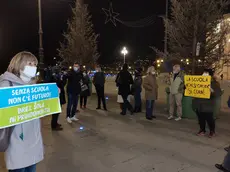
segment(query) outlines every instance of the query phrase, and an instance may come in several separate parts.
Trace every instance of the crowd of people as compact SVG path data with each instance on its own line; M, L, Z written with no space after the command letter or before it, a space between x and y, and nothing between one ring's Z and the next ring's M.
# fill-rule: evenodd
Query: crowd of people
M6 166L9 172L36 172L36 164L43 160L44 156L43 143L41 129L40 119L36 119L18 125L0 130L0 144L1 152L5 152L5 156ZM158 87L156 73L154 66L149 67L144 78L142 76L143 72L140 66L136 66L134 79L128 70L128 65L124 64L115 81L118 88L118 101L121 106L121 115L126 115L128 110L132 116L132 114L142 112L142 100L141 96L142 88L145 88L146 112L146 120L152 120L155 118L154 109L155 101L157 101L158 95ZM80 108L87 108L87 98L91 95L90 86L91 80L87 71L82 68L79 63L74 63L70 71L62 70L58 72L54 72L51 77L46 77L47 82L56 82L60 92L60 104L63 105L67 102L66 115L66 119L68 123L72 123L74 121L78 121L77 114L79 112L77 108L79 99L80 97ZM6 72L0 77L0 87L11 87L32 84L36 84L35 78L37 71L37 66L38 62L36 57L29 52L21 52L14 56L10 63ZM205 69L202 76L212 76L210 90L211 94L210 99L193 99L192 106L198 117L200 128L197 134L198 136L202 136L206 134L206 121L209 127L209 137L215 136L215 121L213 115L214 99L221 95L220 85L215 78L214 71L210 69ZM173 73L170 79L170 101L169 120L173 119L175 114L174 112L176 106L177 112L176 122L182 120L182 99L185 87L184 82L184 73L180 68L180 64L176 62L173 66ZM105 76L100 67L96 67L96 72L92 80L97 92L98 102L96 109L101 109L101 102L104 110L107 111L107 109L104 92ZM53 130L62 130L62 126L58 122L59 113L52 116L51 126ZM217 168L223 171L229 171L230 152L228 153L223 164L216 164ZM134 109L130 102L130 95L134 96L135 104ZM1 137L7 135L9 137ZM229 152L229 148L225 149Z

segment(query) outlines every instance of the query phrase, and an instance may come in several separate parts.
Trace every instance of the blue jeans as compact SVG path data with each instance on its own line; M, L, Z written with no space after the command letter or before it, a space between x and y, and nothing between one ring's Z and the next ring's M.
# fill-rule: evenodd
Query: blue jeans
M153 115L154 117L153 113L154 105L155 101L153 100L146 100L146 117L148 118L152 118Z
M9 170L9 172L36 172L36 164L25 168L12 170Z
M68 93L68 97L67 110L67 117L71 118L75 116L77 110L79 95L72 94Z

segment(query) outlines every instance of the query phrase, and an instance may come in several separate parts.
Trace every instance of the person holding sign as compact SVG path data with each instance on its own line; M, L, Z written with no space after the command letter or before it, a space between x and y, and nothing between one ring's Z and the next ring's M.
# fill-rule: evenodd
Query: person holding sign
M206 121L208 124L210 132L209 136L210 138L214 136L215 134L215 121L213 115L214 108L215 104L215 101L216 97L221 96L221 90L220 85L213 76L214 76L214 71L211 69L205 69L203 75L204 76L211 76L211 85L209 86L210 92L210 98L197 98L193 99L192 105L193 109L196 113L199 121L200 129L198 133L196 134L199 136L204 136L206 132Z
M0 147L1 151L5 151L5 160L7 169L11 172L36 172L36 164L43 160L44 156L43 143L41 132L41 128L40 119L35 119L28 122L23 123L9 128L0 129ZM16 54L11 61L7 70L0 78L0 87L4 87L30 85L36 83L33 79L36 75L38 62L36 57L29 52L21 52ZM7 135L3 136L4 132L2 131L6 131L12 130ZM6 150L1 149L5 146ZM6 141L7 138L9 138L9 142ZM3 145L3 143L7 144L9 145ZM9 115L8 113L4 115Z
M176 62L173 66L173 73L171 78L170 79L170 106L169 115L168 119L170 120L174 118L174 111L176 105L177 111L177 118L174 120L179 121L180 121L182 116L182 99L184 91L184 75L182 71L181 72L180 64Z

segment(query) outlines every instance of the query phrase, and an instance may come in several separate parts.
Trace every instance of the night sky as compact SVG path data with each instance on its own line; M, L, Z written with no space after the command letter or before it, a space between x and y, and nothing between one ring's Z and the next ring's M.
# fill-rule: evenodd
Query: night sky
M154 54L148 46L155 46L160 49L163 49L164 29L162 20L159 16L155 18L155 23L149 27L139 28L134 28L128 27L118 22L116 27L110 23L104 24L106 16L102 10L102 8L109 8L109 0L84 0L89 6L89 10L92 15L96 33L100 34L98 49L101 55L99 62L104 64L111 63L116 59L122 58L120 53L121 47L126 46L131 53L126 58L131 60L139 58L143 59L147 57L154 58ZM0 3L0 48L1 72L6 69L10 60L17 52L25 50L30 51L36 55L38 55L38 19L37 0L2 0ZM53 64L53 57L58 56L56 49L59 47L59 42L63 40L62 33L66 30L67 26L66 21L71 15L70 5L73 4L74 0L42 0L44 42L45 64ZM120 13L119 19L123 21L136 21L149 16L155 15L157 16L164 15L165 11L165 4L164 0L145 0L141 1L137 0L113 0L114 11Z

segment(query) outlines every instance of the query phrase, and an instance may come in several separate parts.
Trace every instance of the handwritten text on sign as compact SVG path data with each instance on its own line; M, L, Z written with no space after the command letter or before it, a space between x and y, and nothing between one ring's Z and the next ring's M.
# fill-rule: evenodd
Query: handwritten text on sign
M185 83L185 88L186 86L185 92L185 96L193 97L197 98L201 98L208 99L210 98L211 91L210 93L211 81L211 77L209 76L200 76L190 75L186 75L184 79Z
M59 101L59 96L58 89L56 84L36 84L38 85L24 86L19 86L4 88L0 88L1 101L0 102L0 128L4 128L22 123L49 115L62 112Z

